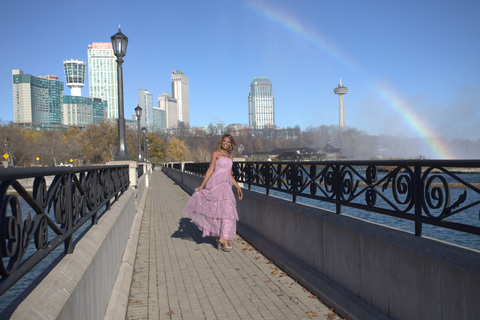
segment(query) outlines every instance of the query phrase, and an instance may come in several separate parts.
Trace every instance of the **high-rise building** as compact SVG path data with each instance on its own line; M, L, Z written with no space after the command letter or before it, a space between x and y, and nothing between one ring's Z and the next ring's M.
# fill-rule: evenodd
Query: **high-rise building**
M171 80L172 94L173 98L177 100L178 120L179 122L183 122L186 126L190 126L189 109L189 80L180 69L172 71ZM168 116L168 109L167 111L167 118Z
M78 96L63 96L63 124L70 126L72 125L81 127L85 127L92 124L98 124L105 120L107 115L107 101L99 98L89 98Z
M275 124L274 99L272 89L272 83L267 77L255 77L251 83L251 92L249 93L248 102L249 126L259 129L263 129L269 127L274 128Z
M175 99L170 95L166 93L162 93L158 98L158 105L159 109L164 110L165 110L166 114L166 128L168 129L177 128L179 120L178 119L178 113L177 100Z
M16 69L12 69L13 87L14 121L16 125L24 128L37 130L44 129L53 129L55 126L62 125L62 104L64 86L63 82L58 81L58 77L50 75L36 77L29 74L24 74L22 70Z
M153 99L152 94L145 89L139 89L138 98L138 104L142 109L142 115L140 121L142 127L145 127L150 130L153 130L154 123L153 112Z
M108 118L118 118L118 93L116 57L114 55L111 43L105 43L95 42L88 46L88 67L89 89L89 97L99 98L107 100L108 110L107 109Z
M86 63L83 61L75 60L71 59L63 62L65 74L65 77L67 85L71 90L71 96L81 96L81 88L84 87L85 79Z
M162 131L166 130L166 111L162 109L155 107L153 109L153 131Z

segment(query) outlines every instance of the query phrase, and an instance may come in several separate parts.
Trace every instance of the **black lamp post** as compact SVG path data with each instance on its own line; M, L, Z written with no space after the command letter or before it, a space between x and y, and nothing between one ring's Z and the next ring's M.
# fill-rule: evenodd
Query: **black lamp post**
M146 140L147 144L146 146L147 154L147 162L150 162L150 146L149 141L147 136Z
M137 105L137 107L135 109L135 114L137 118L138 136L138 162L140 162L142 161L142 157L141 138L141 133L140 120L142 113L142 108Z
M118 137L119 141L114 159L116 161L121 161L130 160L130 156L127 148L125 127L123 91L123 68L122 66L123 62L122 58L126 55L126 51L128 42L128 38L122 33L119 26L119 31L115 35L111 36L111 40L113 48L114 54L117 58L117 73L118 95Z
M142 128L143 138L144 151L143 156L145 163L146 161L146 134L147 130L146 127L144 127Z

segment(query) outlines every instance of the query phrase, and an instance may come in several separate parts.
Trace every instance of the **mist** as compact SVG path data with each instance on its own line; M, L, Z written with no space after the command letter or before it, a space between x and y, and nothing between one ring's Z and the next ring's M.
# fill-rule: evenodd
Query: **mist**
M351 105L351 125L374 135L384 135L395 137L430 139L447 139L451 148L455 148L454 140L462 140L477 141L480 137L480 95L479 86L467 86L460 88L451 101L433 102L431 97L424 95L402 101L408 110L413 114L417 122L408 119L408 115L390 105L384 100L370 96L357 107ZM461 146L467 145L461 142ZM469 150L466 154L472 154Z
M427 138L394 136L392 135L371 135L362 130L356 128L348 127L344 130L340 130L338 126L320 126L318 127L308 127L303 133L303 145L311 147L323 147L328 140L333 147L342 149L342 153L348 160L357 159L361 160L370 159L476 159L480 159L480 138L474 141L467 139Z

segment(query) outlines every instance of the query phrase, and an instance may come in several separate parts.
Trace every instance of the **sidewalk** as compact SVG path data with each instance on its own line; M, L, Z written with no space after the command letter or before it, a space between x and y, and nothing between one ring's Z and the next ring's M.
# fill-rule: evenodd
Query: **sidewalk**
M202 238L199 230L181 212L189 198L188 194L160 171L154 171L148 192L140 233L127 313L127 319L290 319L340 319L336 314L309 292L284 273L238 236L233 245L234 249L228 253L217 251L214 238Z

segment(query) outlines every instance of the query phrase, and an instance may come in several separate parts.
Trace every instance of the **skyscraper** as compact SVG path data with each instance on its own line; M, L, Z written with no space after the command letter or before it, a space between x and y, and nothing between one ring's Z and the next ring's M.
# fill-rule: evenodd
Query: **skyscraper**
M138 98L138 102L139 106L142 108L142 115L140 120L142 128L143 127L145 127L150 130L153 130L154 123L153 114L153 99L152 94L145 89L139 89Z
M158 98L158 105L159 109L165 110L166 114L166 127L167 129L176 128L178 127L178 115L177 100L173 98L172 97L172 96L166 93L162 93Z
M108 118L118 118L118 92L116 59L114 55L111 43L105 43L95 42L88 46L88 66L89 88L89 97L107 99L108 110L107 112Z
M249 126L259 129L263 129L267 127L275 127L274 99L272 89L272 83L267 77L255 77L251 83L251 92L249 93L248 102Z
M84 87L85 79L86 63L83 61L75 60L71 59L63 62L65 74L65 77L67 85L71 90L71 96L81 96L81 88Z
M171 75L172 97L177 100L178 116L178 122L183 122L186 126L190 126L189 109L189 81L188 77L183 74L180 70L174 70ZM168 109L167 111L167 118L168 116ZM168 125L168 119L167 121L167 127Z
M58 77L50 75L36 77L29 74L24 74L22 70L16 69L12 69L13 87L14 121L16 125L24 128L37 130L44 129L51 129L58 125L62 125L62 104L64 86L63 82L58 81Z
M162 109L155 107L153 109L153 131L162 131L166 130L166 111Z

